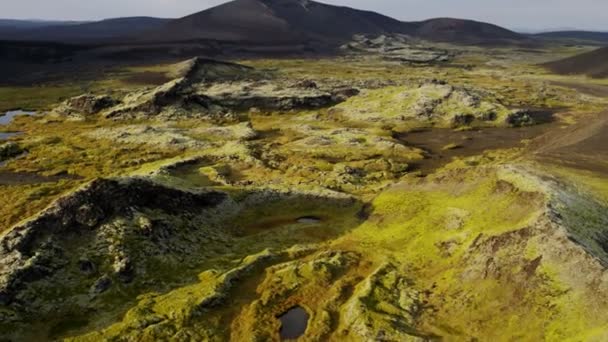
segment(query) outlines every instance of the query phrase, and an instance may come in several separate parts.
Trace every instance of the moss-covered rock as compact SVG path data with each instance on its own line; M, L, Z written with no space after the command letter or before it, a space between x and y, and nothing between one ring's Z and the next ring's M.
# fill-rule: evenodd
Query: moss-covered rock
M0 143L0 162L14 157L19 155L23 153L25 151L17 143L13 142L6 142L4 143Z

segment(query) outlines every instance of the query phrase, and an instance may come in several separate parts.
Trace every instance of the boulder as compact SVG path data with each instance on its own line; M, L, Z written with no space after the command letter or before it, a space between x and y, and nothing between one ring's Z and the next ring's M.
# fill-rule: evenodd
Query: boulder
M528 126L536 124L536 123L531 112L527 110L515 110L508 115L506 119L506 123L511 126L516 127Z

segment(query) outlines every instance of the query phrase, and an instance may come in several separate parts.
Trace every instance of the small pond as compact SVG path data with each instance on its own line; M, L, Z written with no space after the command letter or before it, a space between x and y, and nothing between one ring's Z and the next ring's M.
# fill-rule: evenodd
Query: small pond
M0 116L0 125L7 125L17 116L32 116L36 114L36 112L32 111L14 110L13 111L9 111Z
M2 115L0 115L0 126L4 126L9 124L17 116L31 116L36 114L36 112L30 111L15 110L6 112ZM12 137L22 134L22 132L0 132L0 140L6 140Z
M313 216L305 216L298 218L296 221L301 224L316 224L321 222L321 219L317 217Z
M309 314L306 310L299 306L295 306L277 318L281 321L281 327L279 332L282 340L289 340L296 339L302 336L305 332L307 328L309 318Z
M2 140L6 140L14 136L16 136L22 134L22 132L0 132L0 141Z

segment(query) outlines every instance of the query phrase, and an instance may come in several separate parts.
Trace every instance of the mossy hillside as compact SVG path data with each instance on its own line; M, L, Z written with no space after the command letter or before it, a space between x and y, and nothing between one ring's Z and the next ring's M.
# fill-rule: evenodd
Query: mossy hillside
M498 102L509 108L550 108L558 110L566 108L579 114L600 110L605 106L605 99L584 95L572 88L551 84L555 77L542 68L530 64L530 60L540 58L539 63L545 61L552 54L528 53L529 57L521 58L523 52L508 49L496 56L489 56L483 51L475 50L466 52L463 56L478 58L466 63L469 67L464 69L462 64L456 60L453 65L448 65L439 69L435 66L423 67L363 58L328 59L315 63L305 60L265 60L247 61L243 63L256 67L278 69L282 75L295 78L307 78L340 82L348 81L362 89L376 89L383 86L398 85L413 87L422 82L434 79L440 79L454 86L461 87L474 87L492 93ZM505 61L504 67L485 62L497 60L498 57ZM384 85L374 84L373 80L384 80Z
M83 88L77 85L41 85L43 86L23 87L0 87L0 113L13 109L42 110L47 110L53 105L68 98L83 93Z
M368 221L348 236L335 242L338 248L350 247L358 251L369 250L381 250L403 263L403 271L413 282L413 288L434 293L425 299L440 308L437 315L428 312L430 319L423 314L415 319L417 328L427 333L442 336L458 336L457 330L464 334L477 332L484 334L475 337L509 336L516 324L532 324L529 319L523 318L510 327L504 325L502 319L490 323L486 318L482 320L486 325L475 328L470 325L498 308L492 303L504 303L502 308L523 317L529 308L525 301L507 304L519 284L502 279L479 279L480 275L470 275L467 281L467 268L476 267L468 264L470 249L481 240L514 234L535 221L542 211L544 198L542 194L519 190L512 184L498 178L491 169L483 171L460 171L464 176L447 173L420 184L410 183L387 191L374 200L372 213ZM461 296L470 291L467 287L485 290L473 292L478 296L466 297L470 304L464 305ZM512 260L516 253L507 249L503 252L505 260ZM433 326L433 322L443 322L441 326ZM518 274L515 268L508 271ZM441 297L445 300L436 303Z
M374 90L370 90L335 107L339 114L352 120L375 122L382 124L403 125L404 123L420 127L430 126L449 127L462 125L501 126L506 125L505 119L510 110L490 99L480 99L481 94L475 94L463 89L458 89L446 84L427 83L417 87L391 87Z
M382 259L388 257L402 264L400 274L407 278L413 289L423 294L420 301L426 303L413 320L417 333L460 339L471 338L505 340L515 338L548 339L580 338L591 335L600 336L608 318L593 299L593 283L602 277L602 267L578 245L567 239L569 223L562 226L547 222L546 207L555 191L535 176L519 168L491 167L455 170L451 167L423 181L412 180L381 194L374 200L370 218L350 234L336 241L333 248L354 250L361 253L371 250L384 252L364 255L368 258ZM584 280L575 277L577 265L585 264L589 278ZM500 317L495 317L495 312L502 312Z
M159 251L140 236L148 220L177 228L177 232L197 231L214 241L192 247L193 241L173 244L188 247L178 255L155 255L140 267L142 279L129 286L112 277L115 288L82 305L95 277L66 287L59 280L56 287L41 283L31 288L53 306L61 307L62 319L42 319L37 339L78 335L97 330L91 339L127 336L134 339L228 339L231 328L235 338L254 334L277 340L278 321L274 318L296 303L303 306L312 316L305 340L355 340L359 337L400 339L443 337L447 339L601 339L605 322L601 268L567 237L565 228L545 219L548 186L518 168L502 166L525 158L526 150L495 151L471 158L459 159L425 181L408 175L407 163L420 157L420 152L408 146L386 147L396 126L379 126L372 122L347 122L342 112L329 110L270 113L239 113L235 118L251 122L258 136L249 140L249 127L188 120L165 123L141 121L119 123L92 118L76 123L57 118L18 118L10 128L27 132L16 140L34 150L36 157L14 160L6 168L51 174L67 172L85 176L80 180L65 180L55 183L2 187L8 195L3 212L9 223L23 219L53 199L94 177L129 174L153 175L167 185L188 189L206 187L210 178L240 203L262 188L309 190L315 197L301 196L244 204L240 215L220 222L217 235L211 234L205 218L177 217L164 212L140 210L132 217L116 217L107 224L122 233L110 236L136 251ZM391 92L390 82L411 90L425 80L440 77L453 86L479 89L487 100L508 107L563 105L575 113L600 106L598 98L585 98L570 89L547 84L543 74L512 59L499 67L485 63L495 58L482 55L469 70L454 66L444 68L407 66L374 60L272 61L258 60L250 63L285 68L282 77L323 79L336 84L356 84L366 91ZM370 209L363 210L359 200L317 201L322 187L348 192L369 199L378 196ZM263 261L237 278L229 291L222 288L227 276L269 247ZM191 158L202 162L189 169L158 174L158 168ZM589 175L579 197L592 188L602 194L602 176ZM199 311L200 299L220 293L222 300ZM310 145L308 138L330 137L327 147ZM177 139L177 144L159 144L151 136L168 136ZM296 222L302 215L321 218L318 224ZM403 176L404 185L386 192L381 190ZM66 249L87 244L75 239L62 245ZM141 128L148 135L144 142L133 140ZM295 252L282 252L305 243L314 244ZM62 280L80 273L72 267ZM580 183L575 175L563 178L572 183ZM18 333L31 330L29 325L20 325ZM76 298L61 302L74 293L86 294ZM362 218L371 213L369 221L360 226ZM574 226L586 217L574 217ZM41 316L32 315L31 321L41 321ZM451 103L444 110L453 115ZM188 147L178 141L195 142ZM100 271L114 273L110 266ZM109 153L118 146L120 153ZM76 256L69 263L77 266Z
M85 133L100 127L116 127L114 122L72 122L61 120L55 121L33 118L20 118L9 125L10 129L26 132L18 138L19 144L29 152L21 158L11 160L4 166L7 171L33 173L47 176L68 175L68 179L57 182L50 182L46 184L30 184L2 186L4 196L2 200L2 230L44 208L58 195L98 177L107 177L127 174L139 168L144 164L175 156L184 152L182 148L168 148L152 144L122 144L118 147L115 141L89 138Z
M231 322L240 307L239 303L255 295L247 280L252 277L256 279L265 267L294 258L300 258L315 250L309 247L287 248L302 243L314 244L343 233L360 222L356 215L361 207L350 200L305 196L301 198L296 194L270 196L260 193L246 196L238 203L245 208L240 214L231 213L234 219L223 222L225 234L222 242L216 240L191 256L200 262L182 260L171 264L169 256L161 256L151 259L157 261L144 277L162 277L165 290L142 294L121 321L100 332L84 336L83 340L124 336L146 339L168 337L176 334L198 338L221 340L231 332L225 322ZM101 303L115 300L117 296L125 299L135 297L134 291L140 291L144 288L150 288L137 280L136 287L122 285L119 293L104 294L100 296ZM317 224L298 223L295 219L304 215L318 215L322 220ZM259 222L253 228L251 218L266 217L266 221ZM196 278L192 278L197 269L207 269ZM175 283L166 281L171 278ZM155 223L158 218L151 218ZM141 246L142 250L150 250Z
M111 94L119 97L125 93L144 86L148 86L158 84L153 80L142 79L136 83L131 80L141 72L137 67L132 69L127 68L122 70L113 70L101 76L94 79L77 79L70 83L46 83L29 86L4 86L0 87L0 113L14 109L22 109L40 111L45 111L50 109L55 105L69 98L89 92ZM163 65L162 69L168 68Z

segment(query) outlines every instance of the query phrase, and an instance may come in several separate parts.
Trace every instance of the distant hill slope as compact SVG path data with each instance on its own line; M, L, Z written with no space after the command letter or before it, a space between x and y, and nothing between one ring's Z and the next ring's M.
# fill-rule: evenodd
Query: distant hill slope
M0 39L13 39L25 31L51 27L54 26L65 26L81 24L86 22L70 21L56 21L34 20L24 20L4 19L0 19Z
M41 20L27 20L5 19L0 19L0 29L12 28L13 29L32 29L46 27L65 25L72 25L81 24L87 22L77 21L63 21Z
M582 74L598 78L603 78L608 77L608 47L603 48L565 59L545 64L545 66L554 72L561 74Z
M575 41L586 42L604 45L608 45L608 32L581 31L558 31L554 32L548 32L536 34L532 35L532 37L543 39L557 40L568 41Z
M424 39L434 41L476 43L483 43L504 42L513 41L513 42L526 40L526 37L520 34L501 27L496 25L476 21L450 18L436 18L417 23L417 28L414 33L415 36Z
M33 41L80 42L85 42L94 41L119 37L125 37L138 34L142 31L152 30L160 27L170 21L170 19L166 19L147 17L125 17L85 23L57 25L20 30L9 37L2 37L3 39Z

